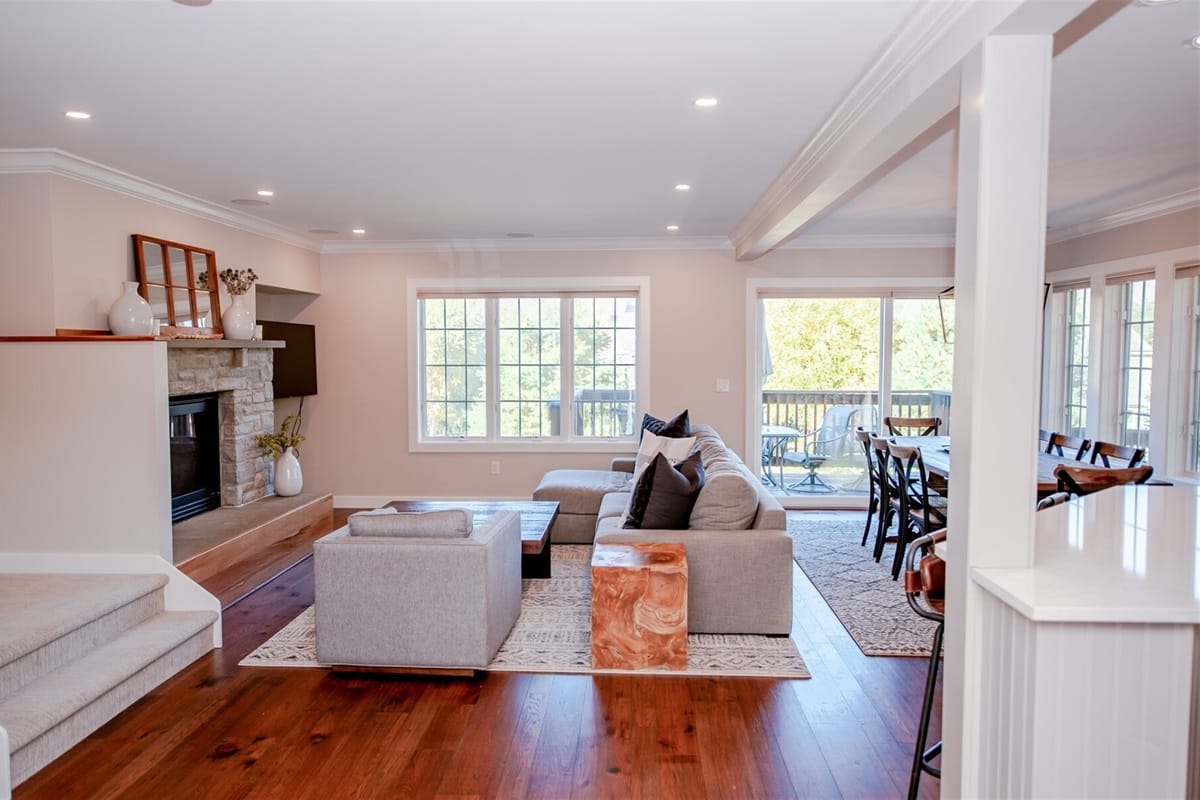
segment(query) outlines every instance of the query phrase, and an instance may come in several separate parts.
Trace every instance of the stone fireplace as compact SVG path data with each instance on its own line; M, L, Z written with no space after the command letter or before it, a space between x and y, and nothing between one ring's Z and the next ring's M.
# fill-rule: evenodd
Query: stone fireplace
M256 435L274 430L272 377L273 371L272 348L283 344L274 342L237 342L226 340L180 340L168 342L168 394L173 397L214 393L217 399L221 506L240 506L268 495L271 491L266 461L255 442Z

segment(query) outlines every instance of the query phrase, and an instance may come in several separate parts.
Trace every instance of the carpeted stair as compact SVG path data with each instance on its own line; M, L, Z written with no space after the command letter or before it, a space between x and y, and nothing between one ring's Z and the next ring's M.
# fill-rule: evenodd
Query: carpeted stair
M0 723L8 732L11 755L11 779L14 787L67 750L172 675L212 648L212 627L219 617L213 612L168 612L164 610L165 575L1 574L0 579Z

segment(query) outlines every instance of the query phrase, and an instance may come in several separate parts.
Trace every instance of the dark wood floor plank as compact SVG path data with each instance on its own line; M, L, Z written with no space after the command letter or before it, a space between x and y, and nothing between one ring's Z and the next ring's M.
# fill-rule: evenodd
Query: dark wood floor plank
M224 611L224 647L203 657L15 790L15 800L75 797L130 800L188 797L280 800L403 797L477 798L798 797L896 797L906 789L927 661L923 659L867 657L863 655L809 581L797 578L795 641L814 675L812 680L711 679L665 676L492 674L476 679L331 674L324 670L241 668L236 663L312 603L312 564L307 559ZM922 779L921 798L937 798L938 780ZM340 510L334 524L343 524L347 511Z

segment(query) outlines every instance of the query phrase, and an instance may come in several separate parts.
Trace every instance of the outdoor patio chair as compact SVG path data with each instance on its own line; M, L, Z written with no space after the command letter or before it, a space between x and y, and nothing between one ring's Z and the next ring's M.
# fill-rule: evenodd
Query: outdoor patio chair
M799 481L787 485L787 490L805 493L836 493L837 488L827 483L817 474L817 470L832 458L847 457L856 451L854 432L861 409L857 406L830 406L824 413L821 427L809 435L799 437L803 447L802 451L783 453L780 457L785 464L794 464L808 471Z

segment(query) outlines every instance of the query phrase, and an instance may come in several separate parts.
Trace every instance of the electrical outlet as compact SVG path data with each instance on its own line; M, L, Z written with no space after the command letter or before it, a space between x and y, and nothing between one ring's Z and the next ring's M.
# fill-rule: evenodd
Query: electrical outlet
M721 393L726 393L730 392L730 380L727 378L718 378L716 381L716 392Z
M490 471L491 475L495 476L500 474L501 470L499 461L492 461L491 464Z

